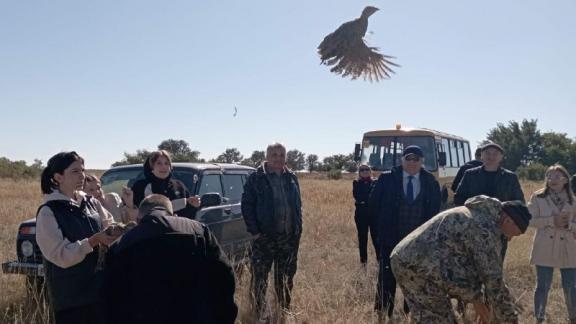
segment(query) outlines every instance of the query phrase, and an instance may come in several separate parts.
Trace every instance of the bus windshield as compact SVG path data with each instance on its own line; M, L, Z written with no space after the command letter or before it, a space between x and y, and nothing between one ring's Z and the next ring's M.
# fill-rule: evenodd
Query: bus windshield
M437 155L435 149L435 139L431 136L377 136L373 137L365 137L362 144L362 153L361 162L370 165L372 169L380 171L389 170L395 166L401 165L401 158L403 149L408 146L413 145L417 145L421 147L424 153L424 168L429 171L433 171L437 170Z

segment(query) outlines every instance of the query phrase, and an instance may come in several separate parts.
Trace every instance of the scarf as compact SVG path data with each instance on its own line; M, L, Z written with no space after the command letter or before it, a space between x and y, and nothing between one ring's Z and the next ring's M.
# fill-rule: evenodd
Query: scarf
M549 194L549 195L552 201L556 207L560 210L562 210L565 205L568 201L568 196L565 190L563 190L560 192L555 192L551 190L550 189Z

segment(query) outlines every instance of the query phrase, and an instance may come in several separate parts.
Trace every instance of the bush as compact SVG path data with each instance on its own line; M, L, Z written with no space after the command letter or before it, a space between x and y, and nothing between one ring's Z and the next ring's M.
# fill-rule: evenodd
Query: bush
M335 169L330 169L327 174L328 179L337 180L341 179L342 178L342 174L341 170Z
M36 160L32 165L28 166L25 161L11 161L4 157L0 157L0 178L10 178L14 179L27 178L39 178L42 172L43 168L42 164L40 160Z
M546 166L540 163L536 162L526 166L521 166L517 168L516 172L519 178L527 180L540 181L544 179L547 168Z

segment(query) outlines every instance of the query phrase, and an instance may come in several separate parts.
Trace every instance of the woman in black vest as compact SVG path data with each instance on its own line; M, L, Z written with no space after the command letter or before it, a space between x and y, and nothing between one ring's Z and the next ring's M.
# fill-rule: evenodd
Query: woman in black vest
M362 265L366 265L367 261L367 250L368 234L369 230L372 238L372 242L378 256L378 248L376 236L377 224L375 223L368 207L369 196L376 181L372 177L372 171L368 165L363 164L359 168L359 175L358 179L353 181L353 194L355 201L355 219L358 235L358 241L360 256L360 261Z
M56 324L97 324L104 323L104 317L100 295L100 290L103 278L102 271L97 271L98 249L99 245L108 245L117 238L107 235L104 229L114 222L112 216L101 206L100 202L81 191L85 180L84 169L84 161L76 152L61 152L50 158L41 178L41 188L44 195L44 203L39 207L37 215L36 240L44 258L45 274L51 305L54 311Z
M131 189L133 196L133 200L134 208L137 208L142 200L147 196L153 194L160 194L165 196L171 200L174 213L181 216L193 219L197 210L200 205L200 199L195 196L191 196L186 186L180 181L173 178L171 160L170 154L164 150L160 150L151 153L143 164L145 178L139 180L134 183ZM127 191L128 195L130 195L130 191Z

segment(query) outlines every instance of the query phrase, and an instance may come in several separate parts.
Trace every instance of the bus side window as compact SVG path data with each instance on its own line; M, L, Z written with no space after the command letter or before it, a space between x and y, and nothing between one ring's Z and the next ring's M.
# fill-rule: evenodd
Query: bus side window
M470 151L470 147L468 142L463 142L464 146L464 152L466 160L466 162L470 161L471 160Z
M451 147L450 142L447 138L443 138L442 140L444 148L445 153L446 151L447 159L447 166L449 167L453 167L455 166L454 161L454 157L451 151Z
M458 156L459 162L459 166L460 166L464 165L466 161L465 159L463 146L463 142L459 141L456 141L457 147Z
M455 167L459 167L460 165L458 159L457 146L457 142L454 140L449 140L450 144L450 153L452 160L452 166Z

